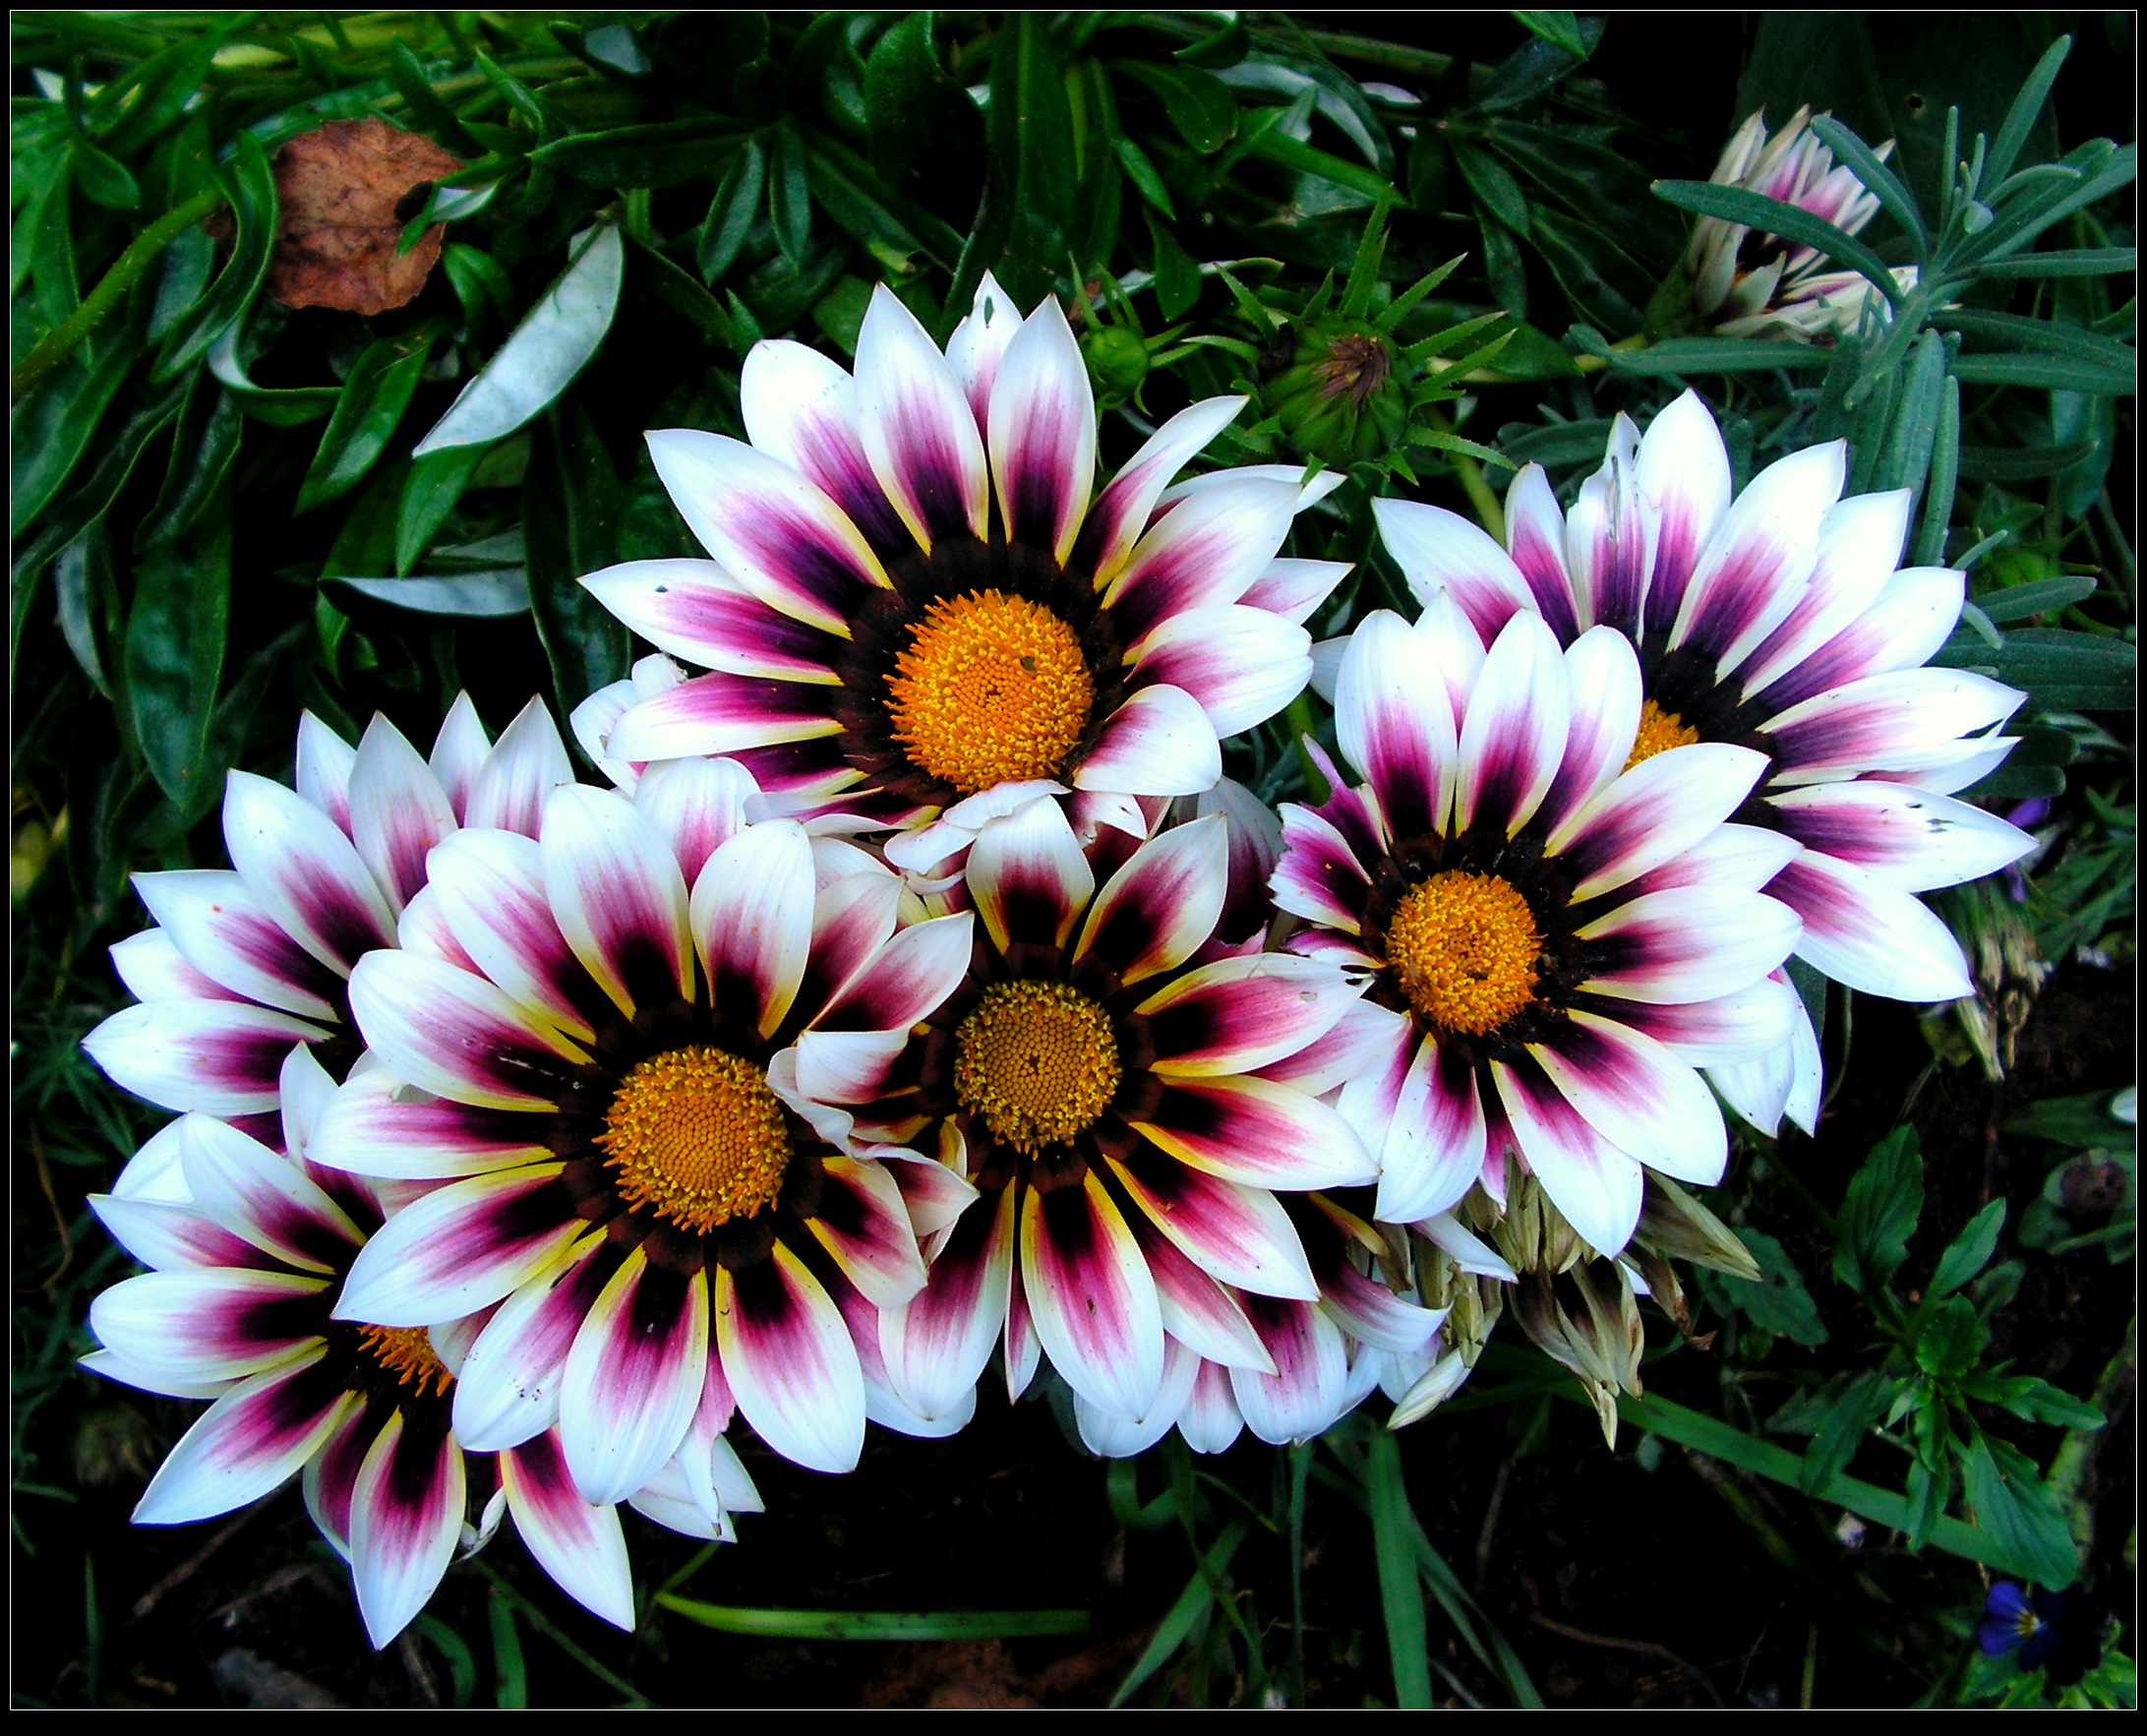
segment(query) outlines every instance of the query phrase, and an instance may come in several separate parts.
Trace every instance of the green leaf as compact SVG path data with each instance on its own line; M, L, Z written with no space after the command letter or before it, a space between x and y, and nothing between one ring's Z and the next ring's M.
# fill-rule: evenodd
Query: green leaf
M1502 63L1476 91L1465 107L1479 113L1498 113L1517 108L1541 95L1578 69L1599 41L1605 26L1600 16L1576 21L1581 49L1579 55L1540 37L1532 39Z
M1166 186L1147 154L1130 139L1114 133L1109 140L1110 147L1129 179L1145 201L1164 217L1174 220L1175 214Z
M804 139L795 123L786 121L774 129L768 178L770 221L783 257L794 269L803 265L811 241L811 212Z
M1228 143L1237 129L1238 104L1229 88L1211 74L1186 64L1168 65L1123 59L1112 63L1112 70L1129 77L1148 88L1162 103L1170 122L1189 146L1203 154L1213 154Z
M69 481L112 399L139 358L140 346L125 340L108 344L91 367L82 351L23 398L11 415L11 536L20 534Z
M578 582L579 576L615 564L624 494L602 442L579 403L570 400L550 412L539 427L523 492L527 580L534 619L552 668L561 716L568 715L581 699L627 673L629 651L627 630Z
M421 330L395 338L382 338L369 346L352 368L299 492L294 511L299 514L343 495L363 479L390 443L419 382L431 348L431 335Z
M234 397L204 370L191 377L173 435L166 472L157 500L135 533L137 552L156 542L192 530L235 459L242 444L244 418Z
M2028 689L2037 708L2049 710L2130 710L2136 703L2136 647L2116 637L2058 629L2022 629L2006 632L2002 646L1994 649L1977 641L1948 640L1931 660L1938 666L1989 669L1998 681Z
M2114 1093L2106 1090L2073 1096L2042 1099L2004 1121L2003 1131L2085 1150L2099 1147L2134 1149L2137 1129L2129 1122L2119 1120L2113 1110Z
M230 170L235 235L231 256L208 292L167 332L149 375L153 383L167 382L188 367L238 322L253 300L265 276L274 241L278 212L277 197L268 158L252 133L241 133L236 143L236 154Z
M1960 454L1960 476L1967 480L2008 483L2032 480L2058 474L2097 450L2095 441L2075 441L2062 446L2007 447L1962 447Z
M2102 1410L2035 1376L2005 1378L2001 1383L2006 1391L1994 1401L2028 1422L2090 1431L2105 1427L2108 1419Z
M529 152L532 162L592 186L608 188L672 186L710 173L747 138L747 130L735 120L712 117L697 117L677 121L622 127L558 139Z
M64 637L79 666L98 691L109 698L111 691L105 671L106 656L101 643L104 610L98 605L111 595L110 547L101 525L94 524L61 550L53 565L58 621Z
M214 56L232 34L247 28L257 15L236 12L215 19L205 28L189 31L185 38L138 62L103 87L86 116L89 130L113 156L125 159L144 150L183 114L209 70Z
M813 200L846 231L868 246L899 254L924 253L948 272L957 269L964 240L959 232L921 205L882 186L863 158L831 137L814 132L805 138L807 177Z
M1962 1296L1950 1296L1929 1312L1915 1340L1914 1352L1918 1366L1934 1379L1956 1379L1972 1369L1988 1343L1988 1332L1972 1302Z
M1473 208L1483 245L1484 268L1491 293L1501 309L1519 321L1525 315L1528 303L1525 264L1519 237L1478 206Z
M483 148L445 101L433 90L424 67L404 39L397 35L389 42L389 74L406 106L408 122L417 130L427 133L447 150L468 161L485 154Z
M1977 271L1980 276L2000 279L2043 276L2086 276L2136 272L2137 267L2136 248L2100 248L2094 249L2060 250L2018 256L1983 264Z
M1278 126L1270 125L1252 144L1250 154L1303 174L1311 175L1351 190L1372 201L1393 193L1393 184L1377 170L1352 163L1288 137Z
M1021 305L1029 306L1047 292L1063 261L1076 187L1072 117L1062 71L1049 36L1047 15L1029 12L1007 13L993 40L986 131L988 150L984 223L966 248L953 292L945 304L950 310L966 308L985 268L991 269Z
M1403 1485L1398 1439L1390 1430L1374 1429L1369 1440L1365 1479L1381 1599L1398 1707L1404 1709L1430 1709L1432 1704L1425 1613L1417 1577L1414 1538L1421 1533Z
M617 226L606 223L596 227L567 268L412 452L416 458L452 447L492 443L511 433L552 404L589 362L607 334L618 306L624 269L624 244Z
M1545 12L1516 11L1511 15L1535 36L1579 60L1586 57L1588 48L1581 36L1579 23L1574 12Z
M1924 1196L1921 1160L1913 1127L1901 1127L1875 1146L1850 1182L1836 1222L1837 1240L1831 1266L1837 1279L1871 1298L1879 1292L1906 1257L1906 1247L1921 1212Z
M758 139L750 139L730 158L701 231L696 263L703 281L711 284L731 268L757 218L765 188L766 152Z
M1199 267L1178 244L1170 231L1151 211L1145 213L1153 246L1155 286L1163 323L1170 324L1182 318L1197 303L1201 289Z
M1664 180L1653 183L1656 196L1679 208L1804 243L1860 273L1879 289L1889 306L1898 304L1900 292L1884 263L1868 246L1836 226L1794 206L1742 189L1700 182Z
M526 1709L528 1703L525 1663L514 1612L495 1586L487 1602L488 1623L494 1653L496 1706L502 1709Z
M230 585L231 518L225 511L209 514L206 531L183 549L177 543L163 543L148 553L135 569L135 594L127 625L124 658L126 702L134 733L156 784L182 812L191 812L219 794L221 779L209 780L205 763L209 725L225 655Z
M1894 403L1885 442L1868 477L1852 480L1851 492L1862 493L1909 489L1912 514L1929 479L1932 457L1943 409L1943 385L1948 367L1944 339L1936 331L1926 331L1918 338Z
M1879 1423L1892 1394L1893 1383L1874 1369L1858 1374L1833 1402L1802 1460L1798 1484L1807 1495L1816 1495L1846 1470L1860 1445Z
M447 449L414 460L405 476L397 509L395 542L395 573L404 576L429 548L433 539L457 505L470 480L492 449L483 445Z
M468 618L508 618L530 612L531 602L525 569L504 568L458 574L400 577L370 577L339 575L326 582L340 584L374 600L418 613Z
M1987 1531L2023 1576L2047 1586L2063 1586L2077 1575L2077 1553L2064 1513L2031 1460L2006 1443L1982 1434L1964 1454L1964 1493L1979 1528Z
M1736 1231L1761 1270L1758 1283L1724 1275L1710 1281L1724 1298L1759 1330L1788 1338L1799 1345L1814 1346L1826 1342L1828 1335L1815 1302L1782 1243L1771 1235L1748 1228Z
M863 87L866 117L867 152L874 175L890 183L898 179L933 138L950 106L969 101L965 92L942 69L932 39L934 13L924 11L905 14L878 40L865 63Z
M1972 1281L1990 1261L2005 1218L2004 1200L1994 1200L1984 1207L1942 1253L1927 1293L1927 1301L1948 1296Z
M119 210L132 211L139 210L142 202L141 191L133 175L122 163L85 139L78 138L71 147L70 155L75 184L92 204Z
M2051 44L2023 83L1984 161L1984 186L1996 187L2005 182L2032 133L2059 70L2070 51L2072 37L2063 34Z
M1120 1684L1109 1703L1113 1709L1122 1706L1132 1694L1187 1643L1217 1601L1223 1576L1249 1528L1249 1521L1238 1518L1225 1526L1214 1544L1196 1560L1196 1569L1185 1587L1158 1627L1153 1639Z
M2137 389L2136 361L2126 366L2112 366L2061 354L2012 355L1976 354L1956 357L1952 364L1953 375L1967 384L2012 386L2115 396L2136 395Z
M1251 49L1251 38L1242 18L1227 14L1231 21L1210 35L1173 51L1172 59L1184 64L1211 69L1228 68L1243 60Z
M1816 115L1810 124L1815 135L1831 150L1836 159L1849 168L1909 238L1916 263L1922 265L1929 257L1929 234L1912 194L1879 154L1847 127L1827 114Z
M1524 238L1529 234L1529 208L1525 195L1511 173L1487 152L1458 138L1449 138L1448 145L1457 165L1483 208L1506 226Z
M512 284L504 269L492 254L465 243L448 242L442 252L441 262L463 311L465 335L475 335L492 327L510 325L517 306Z
M337 387L267 389L256 386L250 376L250 362L270 346L285 322L283 309L268 302L256 308L248 318L226 329L208 352L208 371L225 389L244 414L274 426L296 426L332 414L342 394Z
M973 1640L1069 1635L1089 1632L1093 1620L1083 1608L1000 1611L854 1612L723 1606L659 1592L655 1600L661 1606L714 1631L773 1638L872 1642Z

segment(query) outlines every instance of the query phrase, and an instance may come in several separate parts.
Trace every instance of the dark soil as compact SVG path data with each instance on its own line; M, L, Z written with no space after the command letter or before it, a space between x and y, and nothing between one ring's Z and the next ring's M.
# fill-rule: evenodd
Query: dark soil
M1697 1455L1625 1437L1609 1452L1585 1407L1550 1399L1439 1413L1401 1437L1409 1491L1426 1531L1521 1655L1550 1705L1659 1706L1906 1705L1964 1643L1912 1612L1969 1607L1981 1592L1974 1570L1935 1551L1913 1559L1878 1532L1847 1548L1833 1529L1843 1516ZM829 1479L745 1447L769 1508L679 1589L714 1604L853 1610L1088 1609L1092 1631L1074 1639L918 1644L767 1641L709 1632L670 1615L630 1639L602 1626L560 1594L509 1536L451 1573L430 1610L472 1648L481 1705L493 1698L487 1604L495 1574L601 1663L664 1706L1094 1706L1106 1702L1192 1571L1177 1529L1127 1533L1111 1518L1101 1466L1069 1449L1048 1407L986 1394L972 1427L942 1443L873 1433L858 1474ZM451 1674L430 1646L366 1649L343 1569L315 1535L293 1487L219 1525L137 1529L124 1519L144 1479L196 1409L99 1386L84 1410L55 1405L38 1452L76 1500L18 1499L17 1585L42 1588L16 1601L17 1691L48 1704L423 1706L450 1698ZM2067 965L2053 976L2021 1039L2014 1076L1995 1092L1974 1070L1936 1074L1914 1107L1927 1161L1927 1225L1957 1228L1990 1196L2025 1205L2056 1159L2051 1148L1996 1131L2013 1107L2130 1080L2131 985L2127 973ZM1354 1507L1314 1483L1305 1532L1306 1678L1311 1704L1349 1706L1392 1697L1369 1530ZM1813 1351L1779 1342L1762 1360L1677 1349L1648 1368L1650 1390L1718 1412L1774 1409L1796 1369L1840 1367L1863 1348L1840 1338L1855 1316L1823 1273L1825 1245L1806 1210L1773 1171L1752 1187L1751 1217L1785 1239L1838 1337ZM1998 1352L2078 1393L2091 1389L2131 1315L2132 1269L2087 1253L2058 1260L2033 1253ZM1910 1008L1861 1000L1852 1057L1819 1134L1781 1153L1821 1200L1838 1200L1854 1166L1890 1125L1929 1053ZM2096 1578L2116 1608L2132 1606L2121 1551L2130 1521L2133 1417L2123 1405L2099 1456ZM1288 1590L1280 1539L1256 1530L1236 1566L1272 1664L1288 1654ZM520 1625L531 1705L609 1704L622 1698L525 1621ZM1434 1608L1431 1631L1443 1697L1505 1698ZM1203 1467L1271 1512L1277 1455L1250 1441ZM659 1583L693 1557L693 1544L627 1517L639 1578ZM1901 1466L1870 1446L1857 1471L1898 1487ZM2008 1434L2045 1460L2058 1437L2010 1425ZM1941 1236L1915 1243L1904 1286L1930 1266Z

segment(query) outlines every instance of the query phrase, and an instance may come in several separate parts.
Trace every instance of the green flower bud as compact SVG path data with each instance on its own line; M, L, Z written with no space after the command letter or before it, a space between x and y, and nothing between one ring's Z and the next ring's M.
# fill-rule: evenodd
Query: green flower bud
M1099 398L1123 399L1130 396L1142 386L1150 367L1148 350L1141 334L1125 327L1100 326L1092 327L1080 339L1080 348Z
M1271 381L1264 393L1267 411L1278 418L1293 451L1339 467L1389 453L1399 443L1408 415L1406 385L1396 370L1396 353L1389 337L1361 324L1327 322L1308 329L1295 349L1290 366Z

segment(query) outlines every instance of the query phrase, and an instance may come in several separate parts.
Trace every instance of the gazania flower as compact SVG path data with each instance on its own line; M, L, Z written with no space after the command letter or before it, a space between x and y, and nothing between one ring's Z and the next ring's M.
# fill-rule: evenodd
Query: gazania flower
M1781 337L1809 341L1855 331L1875 288L1859 271L1821 269L1827 259L1810 246L1704 215L1697 221L1687 254L1695 312L1720 334ZM1752 114L1732 139L1710 179L1714 185L1736 187L1799 208L1854 236L1861 231L1880 207L1849 165L1835 166L1831 153L1809 129L1811 110L1804 106L1771 141L1760 111ZM1914 268L1898 268L1892 275L1904 289L1918 281ZM1892 140L1877 149L1880 160L1892 151Z
M1137 1419L1112 1415L1076 1393L1073 1411L1084 1443L1103 1457L1128 1457L1146 1450L1175 1425L1194 1452L1224 1452L1245 1429L1273 1446L1313 1439L1400 1370L1427 1364L1448 1312L1395 1293L1378 1274L1385 1249L1374 1227L1350 1210L1344 1194L1278 1194L1302 1243L1319 1291L1313 1300L1256 1294L1224 1285L1204 1286L1195 1272L1175 1271L1170 1293L1206 1297L1212 1287L1233 1306L1168 1330L1163 1376L1156 1402Z
M1704 404L1689 392L1657 415L1643 440L1623 416L1614 425L1605 463L1562 514L1540 466L1524 466L1508 495L1509 553L1459 515L1428 506L1379 502L1380 530L1419 600L1450 594L1487 643L1519 611L1536 612L1568 646L1592 628L1612 628L1638 650L1641 688L1595 701L1607 725L1615 704L1642 756L1678 743L1733 744L1765 755L1765 776L1734 817L1796 847L1765 890L1801 916L1800 958L1856 990L1917 1002L1952 999L1974 991L1957 941L1914 895L1996 871L2033 847L2029 835L1949 794L1987 774L2013 744L1987 733L2010 715L2024 695L1978 674L1921 667L1952 631L1965 594L1962 573L1933 567L1896 569L1910 521L1908 491L1843 498L1843 448L1837 443L1793 453L1768 467L1733 500L1726 449ZM1768 1132L1788 1104L1806 1124L1817 1107L1818 1051L1800 1013L1794 1057L1778 1052L1755 1074L1714 1074L1741 1111Z
M264 1140L275 1141L278 1071L294 1045L310 1045L338 1077L359 1052L346 999L346 978L365 951L395 944L397 917L423 881L426 851L463 824L533 832L545 790L572 776L564 746L543 705L533 701L492 747L466 694L451 707L428 763L385 718L376 716L355 751L309 713L297 735L297 791L250 773L231 772L222 811L232 868L142 873L133 884L158 925L112 947L114 967L140 1001L101 1023L84 1046L115 1082L160 1107L232 1118Z
M806 1031L839 1048L895 1042L956 984L969 950L967 914L898 928L899 879L852 845L809 841L796 820L741 823L751 783L728 761L684 761L641 776L634 799L574 785L551 793L538 839L465 829L431 855L426 943L371 954L352 976L352 1009L380 1069L353 1077L328 1110L313 1153L325 1165L444 1183L392 1219L360 1257L338 1306L341 1317L415 1329L500 1303L460 1369L454 1415L466 1445L498 1450L558 1425L574 1481L591 1501L626 1500L686 1448L701 1454L737 1406L773 1448L813 1468L847 1470L859 1455L872 1382L852 1338L924 1283L917 1238L950 1221L971 1190L944 1168L851 1138L849 1118L800 1087L788 1048Z
M334 1317L356 1254L381 1224L387 1199L367 1182L313 1169L302 1158L307 1129L335 1086L301 1047L285 1064L284 1120L292 1156L279 1155L224 1123L194 1113L175 1123L165 1149L177 1162L132 1171L132 1185L90 1201L108 1229L152 1272L108 1288L91 1303L90 1326L103 1347L84 1360L96 1371L157 1393L215 1400L165 1460L135 1512L137 1523L168 1526L209 1518L257 1500L302 1470L306 1506L323 1532L352 1566L358 1602L374 1646L385 1646L423 1608L458 1547L490 1533L504 1504L532 1554L571 1596L617 1627L632 1626L631 1583L617 1509L585 1502L568 1479L558 1434L542 1431L498 1458L499 1486L472 1534L470 1471L450 1420L454 1374L478 1323L468 1320L410 1330L377 1328Z
M1365 1182L1372 1165L1344 1121L1309 1092L1260 1075L1323 1038L1356 997L1336 969L1273 953L1191 965L1224 909L1228 848L1223 817L1214 814L1162 833L1137 849L1102 887L1057 803L1036 801L985 827L969 856L966 884L982 928L967 972L901 1042L870 1049L808 1030L798 1044L798 1079L820 1099L849 1106L863 1134L919 1145L975 1186L980 1196L939 1241L924 1292L882 1317L879 1345L893 1390L926 1418L961 1407L1002 1335L1011 1388L1022 1390L1044 1354L1085 1404L1125 1422L1155 1417L1177 1345L1227 1365L1279 1372L1254 1320L1270 1298L1310 1304L1321 1293L1298 1233L1274 1191Z
M978 825L1039 791L1167 797L1205 791L1221 776L1220 741L1273 715L1302 688L1311 668L1301 621L1344 569L1332 564L1276 560L1294 512L1314 496L1290 469L1218 472L1165 492L1173 476L1232 419L1243 399L1196 403L1163 426L1105 489L1095 490L1096 412L1080 351L1054 300L1021 322L988 276L944 356L891 292L877 289L860 334L856 377L795 341L759 343L745 362L741 401L752 444L682 429L649 436L657 470L710 559L632 562L582 580L607 608L658 647L710 672L640 699L608 727L604 758L626 764L715 753L738 758L784 813L839 812L908 830L946 814L951 826L901 864L921 872L968 843Z
M1336 786L1321 808L1283 807L1285 852L1273 879L1277 904L1313 925L1292 946L1350 967L1369 984L1337 1105L1381 1158L1377 1217L1407 1225L1449 1210L1476 1183L1503 1198L1508 1150L1515 1151L1584 1239L1605 1256L1623 1249L1640 1213L1642 1165L1680 1178L1712 1183L1726 1161L1725 1128L1694 1063L1758 1055L1788 1037L1787 991L1766 981L1797 938L1795 914L1758 890L1796 851L1792 842L1749 827L1724 827L1766 766L1752 748L1712 742L1671 748L1628 769L1640 708L1640 668L1629 641L1605 628L1583 633L1565 655L1539 616L1519 611L1486 653L1454 601L1440 596L1414 627L1382 610L1358 627L1342 658L1336 699L1339 743L1366 783Z

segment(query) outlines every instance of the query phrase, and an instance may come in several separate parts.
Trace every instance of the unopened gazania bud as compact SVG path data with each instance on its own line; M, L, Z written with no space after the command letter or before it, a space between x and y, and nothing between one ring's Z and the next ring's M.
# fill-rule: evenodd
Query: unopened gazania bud
M1681 1259L1751 1282L1760 1280L1760 1270L1748 1248L1729 1227L1676 1183L1653 1171L1647 1171L1640 1218L1634 1239L1642 1247L1669 1258Z
M1575 1267L1569 1283L1580 1305L1577 1311L1569 1307L1548 1273L1525 1274L1516 1291L1516 1310L1523 1328L1540 1348L1579 1377L1597 1412L1607 1445L1615 1448L1619 1393L1640 1394L1640 1366L1645 1336L1631 1286L1614 1261L1587 1260Z
M1100 400L1121 401L1132 396L1144 383L1150 370L1149 349L1139 332L1121 326L1092 326L1078 340L1082 355Z
M1399 445L1408 418L1408 395L1390 338L1364 323L1320 322L1304 329L1288 367L1269 383L1263 394L1268 413L1278 418L1291 449L1301 456L1341 467L1389 452Z

